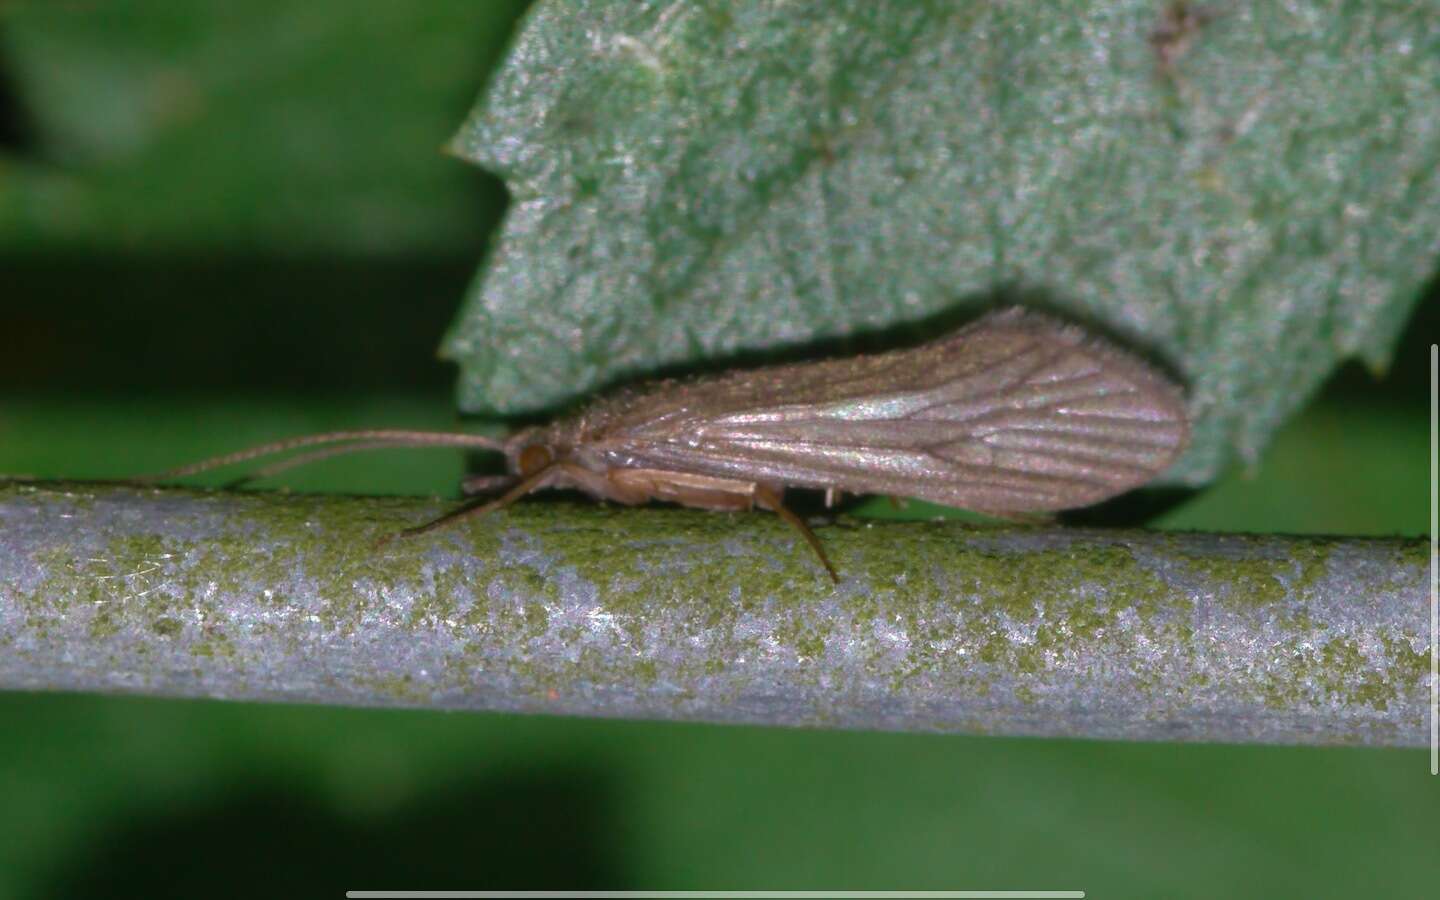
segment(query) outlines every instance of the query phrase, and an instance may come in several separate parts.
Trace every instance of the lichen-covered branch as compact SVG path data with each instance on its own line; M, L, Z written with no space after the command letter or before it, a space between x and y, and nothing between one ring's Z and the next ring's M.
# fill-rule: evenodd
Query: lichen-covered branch
M0 483L0 687L881 729L1130 739L1424 745L1428 694L1427 546L1422 541L1294 538L841 520L818 529L844 579L835 588L797 537L773 517L531 501L452 529L376 547L377 538L434 516L443 505L419 500L160 490L54 483Z

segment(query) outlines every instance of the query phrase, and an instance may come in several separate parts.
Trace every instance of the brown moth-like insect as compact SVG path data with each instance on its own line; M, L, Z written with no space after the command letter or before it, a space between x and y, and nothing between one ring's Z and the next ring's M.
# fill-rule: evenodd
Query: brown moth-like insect
M544 488L575 488L600 499L633 506L655 499L711 510L772 509L803 535L833 579L839 580L815 534L781 502L786 487L824 489L828 503L841 492L911 497L1003 516L1088 506L1143 484L1169 468L1187 444L1189 428L1181 390L1147 363L1074 327L1015 307L988 315L951 335L912 349L817 362L767 367L686 381L663 381L601 397L573 416L500 439L456 433L379 430L316 434L268 444L169 471L156 478L178 477L275 453L325 445L253 473L257 478L340 453L387 447L446 446L503 452L509 475L467 478L462 487L468 495L502 492L495 499L401 533L420 533L463 516L488 513Z

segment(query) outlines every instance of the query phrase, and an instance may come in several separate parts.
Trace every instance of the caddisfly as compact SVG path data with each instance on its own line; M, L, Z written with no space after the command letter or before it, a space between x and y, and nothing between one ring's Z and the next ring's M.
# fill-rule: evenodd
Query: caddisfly
M503 439L459 433L383 430L334 432L282 440L175 469L155 478L173 478L290 450L322 447L261 469L257 478L340 453L388 447L445 446L502 452L509 474L465 479L465 494L497 494L495 498L402 533L420 533L460 517L488 513L542 488L574 488L598 498L629 505L659 500L712 510L768 509L778 514L803 535L833 579L839 580L814 532L782 503L786 487L823 489L828 500L840 492L911 497L998 515L1046 512L1090 505L1141 485L1167 470L1185 448L1189 429L1182 391L1149 364L1077 328L1018 308L992 313L956 333L911 349L816 362L766 367L689 380L663 381L607 395L554 424L523 429Z

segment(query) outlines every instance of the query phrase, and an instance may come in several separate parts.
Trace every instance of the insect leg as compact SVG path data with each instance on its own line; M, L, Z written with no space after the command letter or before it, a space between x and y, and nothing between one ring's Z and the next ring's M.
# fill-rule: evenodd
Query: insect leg
M761 507L773 511L785 521L799 531L816 554L833 581L838 585L839 581L837 572L829 560L818 538L802 519L783 505L781 495L773 489L765 485L756 484L754 491L755 502Z
M550 485L561 472L559 466L551 465L525 479L497 498L480 504L463 506L432 521L421 525L408 528L382 538L379 543L384 544L396 537L408 537L428 532L454 523L465 518L482 515L504 508L525 495Z
M485 475L481 476L469 476L462 480L461 485L462 493L467 496L472 496L493 493L506 487L515 482L515 477L511 475Z
M640 505L657 496L654 484L643 479L636 481L631 476L645 473L627 469L611 469L604 472L594 471L579 465L562 463L566 473L578 487L597 498L627 505Z
M606 482L624 494L631 495L636 499L621 502L645 502L648 498L677 503L692 508L729 511L748 510L754 507L754 482L674 471L617 467L609 469L605 475Z

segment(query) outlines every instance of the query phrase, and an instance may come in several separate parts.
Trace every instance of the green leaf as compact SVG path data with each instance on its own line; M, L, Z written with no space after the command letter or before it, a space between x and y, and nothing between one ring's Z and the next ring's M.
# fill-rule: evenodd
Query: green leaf
M461 404L466 411L516 413L556 406L610 382L663 368L915 323L926 334L1008 297L1020 297L1100 329L1170 364L1189 385L1196 426L1192 450L1171 476L1194 484L1210 479L1235 451L1249 461L1342 359L1356 354L1380 370L1440 246L1440 10L1434 3L1262 2L1169 7L1146 0L1047 3L691 2L543 1L534 8L492 87L452 143L456 152L504 177L514 200L491 258L442 350L462 365Z

